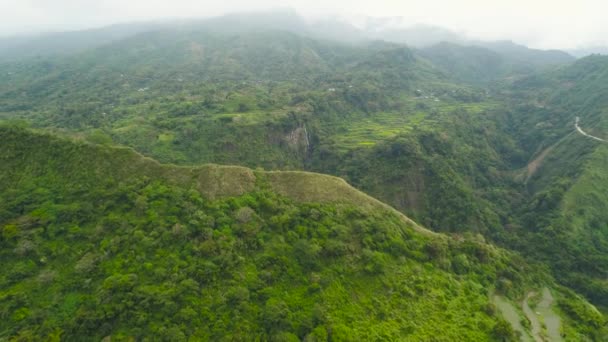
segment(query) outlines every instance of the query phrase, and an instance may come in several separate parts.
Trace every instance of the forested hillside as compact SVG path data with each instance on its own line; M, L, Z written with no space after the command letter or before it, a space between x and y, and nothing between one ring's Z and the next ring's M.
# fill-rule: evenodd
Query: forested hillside
M209 166L194 168L162 165L128 150L78 143L5 126L0 129L2 148L0 182L3 268L1 274L2 336L13 336L25 341L35 336L70 340L75 337L123 339L153 337L171 340L231 338L244 341L251 338L283 340L426 339L439 336L443 339L501 340L515 335L488 297L492 290L516 298L529 288L551 281L539 269L534 272L515 255L472 239L456 240L429 233L380 203L327 176L299 173L267 173L240 168ZM568 336L575 338L591 333L602 318L587 309L583 303L564 292L563 306L575 310L564 315ZM583 324L577 314L593 320Z
M595 302L602 305L608 304L606 295L607 288L602 276L606 263L606 243L605 188L607 184L605 178L606 144L583 135L574 129L575 118L579 117L581 126L586 132L602 138L607 134L606 98L608 77L608 59L600 56L592 56L580 60L571 66L554 72L527 78L513 84L511 97L526 98L526 104L517 108L513 117L515 133L524 142L528 149L537 151L531 159L535 165L534 172L526 176L526 184L530 198L521 211L520 245L528 249L532 255L541 258L554 267L556 276L583 293Z

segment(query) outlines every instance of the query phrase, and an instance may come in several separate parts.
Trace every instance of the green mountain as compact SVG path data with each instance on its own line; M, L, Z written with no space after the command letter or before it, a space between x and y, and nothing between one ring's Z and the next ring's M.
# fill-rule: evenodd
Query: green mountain
M26 340L34 337L61 338L122 339L151 337L174 340L227 338L239 340L258 339L289 340L432 339L502 340L515 335L488 296L495 289L509 296L519 296L525 289L551 281L539 270L532 272L517 256L473 239L455 240L427 231L389 207L353 189L340 179L311 173L254 171L246 168L217 166L181 167L160 164L129 149L101 146L3 126L0 131L3 152L0 165L0 218L3 267L0 276L1 336ZM564 290L556 291L567 337L581 338L603 319L587 305ZM582 322L577 315L583 315L589 322Z
M315 125L324 129L338 129L344 117L361 118L372 112L390 111L392 116L401 115L397 111L405 105L412 107L416 87L436 89L446 95L446 100L461 96L468 96L475 91L446 83L444 75L427 62L405 47L380 42L357 47L317 41L283 32L254 33L235 35L216 34L202 31L164 31L145 34L67 58L8 63L1 66L0 80L1 116L13 118L17 116L36 122L40 126L82 130L101 129L115 140L132 146L163 161L176 162L211 162L239 164L272 168L301 168L309 159L309 149L303 146L300 132ZM308 147L317 140L316 129L312 129L308 138ZM246 144L236 136L250 136Z

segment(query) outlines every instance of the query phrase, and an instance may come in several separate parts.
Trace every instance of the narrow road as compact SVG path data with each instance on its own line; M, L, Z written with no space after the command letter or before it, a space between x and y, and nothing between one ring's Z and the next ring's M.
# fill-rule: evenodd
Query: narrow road
M588 134L582 130L579 126L579 122L580 118L577 116L575 120L575 127L577 131L581 134L585 136L593 139L599 141L604 142L608 142L608 141L594 136Z
M553 311L553 307L554 299L549 289L545 287L543 289L541 302L537 306L537 310L540 312L541 316L544 320L544 324L546 328L547 336L550 341L558 342L563 340L560 333L561 327L561 320L559 316Z
M542 326L536 314L530 307L528 303L529 298L535 295L535 292L531 292L527 294L527 295L522 304L522 308L524 313L527 317L530 322L531 334L535 342L543 342L543 338L541 337L542 331Z
M531 324L531 330L532 336L535 342L542 342L546 341L551 342L559 342L564 341L560 334L561 326L561 318L553 310L554 299L549 289L546 287L542 289L542 296L540 301L535 308L536 312L529 307L528 300L536 294L533 292L528 293L522 304L522 308L524 312Z
M530 338L528 333L524 327L521 323L521 319L516 308L508 301L504 298L497 295L493 295L493 300L495 304L501 313L504 319L509 322L514 331L520 336L520 341L525 342L537 342Z

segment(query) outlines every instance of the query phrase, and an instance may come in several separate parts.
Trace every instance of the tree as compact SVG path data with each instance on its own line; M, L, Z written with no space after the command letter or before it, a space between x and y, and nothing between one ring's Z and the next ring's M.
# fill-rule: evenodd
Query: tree
M494 326L492 332L495 338L499 341L505 342L510 341L515 341L517 340L513 329L509 323L503 319L499 319L497 323Z

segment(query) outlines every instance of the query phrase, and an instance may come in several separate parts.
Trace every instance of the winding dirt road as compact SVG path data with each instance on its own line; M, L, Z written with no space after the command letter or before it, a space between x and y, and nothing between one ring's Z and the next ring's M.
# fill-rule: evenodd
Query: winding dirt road
M599 141L604 142L608 142L608 141L594 136L588 134L582 130L579 126L579 122L580 118L577 116L575 119L575 127L577 131L581 134L585 136L593 139Z
M561 328L561 317L553 311L554 299L549 289L546 287L542 289L542 296L540 301L536 306L535 311L529 306L528 301L531 297L535 295L535 292L529 292L522 304L522 310L530 322L531 326L531 333L535 342L543 342L547 341L552 342L559 342L564 341L560 334Z

